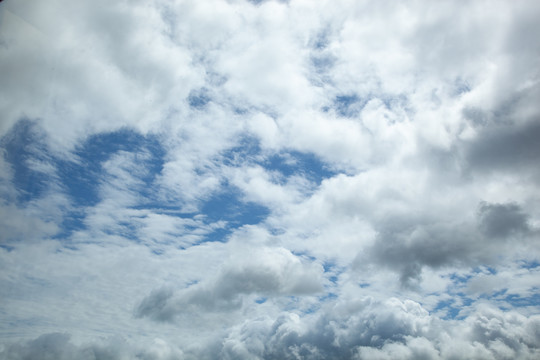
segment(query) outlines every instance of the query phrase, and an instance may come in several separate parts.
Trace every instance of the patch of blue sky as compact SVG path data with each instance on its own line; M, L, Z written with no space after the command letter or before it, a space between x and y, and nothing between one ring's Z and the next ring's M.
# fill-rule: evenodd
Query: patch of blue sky
M324 162L320 160L317 156L311 153L306 153L292 150L290 151L284 152L272 155L266 158L261 164L266 170L277 171L285 177L296 176L301 176L319 185L323 180L335 176L337 173L326 166Z
M391 110L396 109L400 111L404 111L408 114L414 113L414 109L411 107L410 102L407 96L403 94L389 94L374 92L361 95L356 93L341 94L336 96L332 101L331 105L322 108L323 111L327 112L333 109L339 116L352 118L357 117L368 103L372 100L376 99L382 102L386 108Z
M338 295L332 292L330 292L324 295L319 297L319 300L322 301L326 301L336 299L338 298Z
M237 142L237 145L228 149L221 154L221 160L224 165L229 166L240 166L246 164L251 164L256 162L262 158L262 151L259 140L255 137L246 135L240 137Z
M165 151L156 136L151 135L145 136L129 129L123 129L113 132L94 135L88 138L74 150L76 161L56 156L50 152L46 144L46 137L36 121L20 120L0 141L0 147L4 149L5 157L13 169L13 183L17 191L17 202L21 204L42 197L53 185L56 192L60 188L70 198L71 206L65 210L60 232L54 238L64 238L74 231L84 229L85 208L93 206L101 201L98 190L103 177L103 164L115 154L121 151L132 153L146 153L141 157L140 164L145 170L137 173L144 186L140 186L137 190L143 199L159 207L164 206L154 199L155 187L152 186L156 176L161 173L164 161Z
M517 294L508 294L500 299L510 305L514 308L525 307L540 306L540 289L534 287L533 292L530 296L524 296Z
M524 260L520 262L520 268L529 269L534 269L538 267L540 267L540 262L539 262L536 260Z
M311 261L317 261L317 258L306 251L303 251L291 250L291 252L294 256L298 257Z
M332 272L334 272L335 266L335 264L331 262L324 262L323 264L323 268L325 273Z
M337 284L340 275L344 270L338 267L335 263L327 261L322 263L323 269L325 274L330 282L334 284Z
M102 229L103 234L108 236L113 237L119 236L125 239L138 243L142 244L142 242L137 235L136 229L134 225L129 224L125 223L119 224L115 224L114 226Z
M254 202L245 201L240 190L234 186L230 185L225 181L222 185L219 192L214 193L213 195L201 203L199 213L187 214L182 215L188 217L198 215L203 215L205 223L210 223L225 222L225 226L214 228L212 232L206 234L200 243L209 242L226 242L230 234L236 229L245 225L253 225L262 222L270 213L268 208ZM236 161L231 159L232 162Z
M336 96L333 101L333 107L338 115L345 117L353 117L358 115L363 108L372 97L373 96L369 96L361 97L359 95L352 93L354 94L344 94Z
M462 310L472 304L475 301L464 294L465 293L460 292L456 294L452 294L452 299L443 300L439 301L436 306L433 310L433 312L443 312L447 315L441 317L446 320L462 319L467 316L462 314Z
M123 129L118 131L91 136L74 151L78 161L58 160L56 166L61 183L73 204L73 210L66 214L63 224L63 229L58 236L64 236L75 230L84 229L84 214L80 208L93 206L101 201L98 190L103 176L103 164L115 154L121 151L132 153L144 152L151 155L143 158L139 164L145 170L137 173L141 176L139 180L145 185L137 189L142 200L158 205L153 199L156 188L152 186L156 176L160 174L163 166L165 152L155 135L144 136L130 129ZM132 230L127 232L131 234Z
M463 274L452 273L447 277L455 283L459 283L463 284L469 281L473 276L473 275L469 273Z
M223 243L228 241L230 235L236 227L232 226L226 226L221 228L215 229L211 232L205 235L203 239L199 241L194 243L194 245L197 245L210 242L221 242Z
M256 224L264 220L269 214L269 209L256 203L243 201L241 192L233 186L225 186L220 193L216 194L201 205L201 212L209 222L225 221L233 227L238 227L244 225L251 225ZM218 232L223 230L219 229Z
M186 218L191 218L197 215L203 215L206 223L224 221L226 226L216 228L210 233L205 235L205 241L226 241L229 234L235 229L244 225L260 224L269 214L269 209L256 203L245 201L239 189L225 182L220 191L202 202L199 213L182 213L180 207L154 197L155 188L153 182L162 169L165 152L156 137L142 135L127 128L114 132L95 135L89 138L76 149L77 163L59 159L56 164L61 181L74 204L74 211L66 215L60 237L68 236L70 232L84 228L84 214L81 209L88 206L94 206L100 201L98 191L100 180L103 175L102 164L120 151L134 153L145 150L151 156L142 160L140 166L146 168L141 179L145 186L140 187L141 202L133 208L137 209L146 209L153 212ZM305 177L319 184L324 179L335 175L315 155L293 151L263 157L258 139L247 136L240 140L237 146L223 153L221 159L225 166L241 166L247 164L257 164L270 171L276 171L287 177L296 175ZM117 224L110 232L130 238L135 238L136 229L130 228L130 224Z
M40 197L46 192L52 179L54 174L36 170L32 164L45 163L51 162L48 156L49 151L43 141L43 135L40 129L35 122L25 119L16 123L8 133L0 139L0 148L4 148L4 156L13 169L13 179L15 187L17 191L17 202L23 203Z
M55 239L59 239L59 240L68 238L74 231L82 230L86 228L84 221L87 214L81 209L72 209L66 213L62 220L61 224L60 229L53 237Z
M238 145L229 149L221 154L223 164L227 166L258 165L269 171L274 171L279 173L283 176L283 180L292 176L301 176L319 185L325 179L335 176L337 173L331 169L322 161L315 154L297 151L292 149L283 151L278 153L267 154L263 153L258 139L250 136L244 136L239 140Z
M536 307L540 306L540 289L535 287L523 294L509 293L509 289L505 288L491 292L481 294L478 298L473 299L462 292L456 290L460 289L478 274L487 275L497 275L497 269L489 266L480 266L472 269L471 273L459 275L455 274L448 275L454 284L454 291L449 291L453 298L448 300L440 301L433 311L446 311L446 319L460 319L465 316L458 317L462 309L470 305L475 301L480 300L487 301L496 305L503 309L507 309L523 307ZM533 269L539 267L540 265L537 261L522 261L519 268L528 269ZM455 302L460 305L454 306Z
M496 291L491 294L491 297L499 297L505 295L507 293L508 289L501 289L503 290Z
M163 158L165 153L156 136L144 136L130 129L123 129L118 131L102 134L98 134L90 137L74 151L79 160L78 162L60 161L57 164L62 183L66 188L69 195L76 205L85 206L91 206L96 204L101 200L98 195L98 188L102 174L103 163L120 151L135 153L145 151L149 153L150 157L141 161L140 166L144 167L145 171L140 173L144 174L140 180L146 184L140 189L142 196L151 196L152 183L156 176L161 172L164 162Z
M188 97L188 102L191 107L197 109L203 109L211 100L211 98L207 89L206 88L202 88L200 89L191 91Z
M440 301L435 308L434 311L444 311L446 315L442 317L442 318L446 320L455 319L457 318L462 307L457 307L452 305L455 303L454 299L450 299L448 300Z
M487 274L494 275L498 272L495 268L487 266L479 266L472 269L471 272L463 273L452 273L446 276L455 284L465 284L477 274Z
M334 176L335 172L329 169L313 154L294 151L288 151L277 154L264 155L257 138L250 136L244 136L238 141L236 146L229 149L221 154L219 159L223 165L232 167L250 165L259 165L267 170L281 174L284 181L291 176L299 176L304 177L319 185L324 179ZM245 201L240 190L224 181L219 192L201 202L199 215L203 215L206 223L213 223L221 221L226 222L226 226L214 229L211 233L206 234L203 242L212 241L226 242L229 234L235 229L244 225L253 225L264 221L270 212L268 208L257 203ZM143 207L155 209L153 211L164 211L168 213L175 213L181 217L194 217L196 213L184 214L178 213L180 208L157 202L147 195L148 202ZM161 150L156 154L157 160L150 162L156 164L156 174L160 171L162 163L159 159L162 154ZM141 139L139 142L144 143Z

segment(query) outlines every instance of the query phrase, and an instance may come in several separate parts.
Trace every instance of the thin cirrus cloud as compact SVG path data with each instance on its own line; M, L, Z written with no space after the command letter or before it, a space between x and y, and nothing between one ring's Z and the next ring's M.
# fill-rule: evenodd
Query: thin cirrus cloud
M0 98L0 357L11 359L278 359L537 359L540 355L540 297L538 291L540 215L537 166L539 125L537 32L540 7L536 2L403 2L191 0L75 3L63 0L34 3L24 0L0 3L0 68L3 74Z

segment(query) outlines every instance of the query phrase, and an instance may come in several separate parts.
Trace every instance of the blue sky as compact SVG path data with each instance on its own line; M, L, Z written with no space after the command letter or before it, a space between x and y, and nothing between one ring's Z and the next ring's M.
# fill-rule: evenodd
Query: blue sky
M0 3L0 69L2 76L0 104L0 359L445 359L537 359L540 355L540 210L538 156L540 152L540 94L537 38L540 7L536 1L453 2L285 1L207 0L95 2L7 0Z

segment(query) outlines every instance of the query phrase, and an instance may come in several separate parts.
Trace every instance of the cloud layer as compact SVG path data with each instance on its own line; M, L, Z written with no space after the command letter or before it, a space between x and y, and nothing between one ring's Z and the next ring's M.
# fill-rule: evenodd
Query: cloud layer
M540 7L535 1L426 2L265 0L152 1L94 2L7 0L0 3L0 68L3 73L0 110L0 357L8 359L419 359L537 359L540 355L540 297L538 292L540 213L538 158L540 127L538 22Z

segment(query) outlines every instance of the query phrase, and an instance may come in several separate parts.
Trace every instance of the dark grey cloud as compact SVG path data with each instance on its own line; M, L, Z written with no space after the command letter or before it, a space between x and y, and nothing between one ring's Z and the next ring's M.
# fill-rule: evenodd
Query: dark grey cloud
M432 268L469 263L472 257L477 255L481 245L475 240L475 234L461 224L453 223L438 222L425 224L414 224L392 231L381 231L374 245L364 253L360 254L356 261L361 270L365 265L374 263L398 271L402 285L412 286L420 280L422 269L426 265Z
M135 315L138 317L148 317L153 319L157 321L166 321L170 319L174 316L174 311L168 305L168 301L173 295L173 291L170 289L159 289L154 291L144 299L138 306L135 311Z
M527 214L523 211L519 205L513 203L501 204L490 204L484 202L480 204L479 211L479 227L483 234L492 239L506 238L507 237L514 234L526 234L530 229L527 222L528 218Z
M399 273L401 284L408 287L414 286L421 278L422 268L427 266L436 269L451 266L476 266L483 263L488 264L494 261L497 256L504 252L504 246L511 241L514 246L519 245L520 241L516 242L516 237L529 233L530 229L527 222L528 216L518 204L512 203L500 204L483 202L479 204L477 218L459 220L445 219L443 214L437 215L431 214L423 216L399 216L389 217L379 224L379 232L374 245L359 254L355 261L355 266L361 271L365 271L372 264L389 268ZM497 240L498 244L492 241Z
M504 125L493 126L481 131L477 139L469 143L465 144L466 152L466 160L472 170L489 171L512 171L521 170L537 172L536 166L540 155L540 121L540 117L523 125Z

